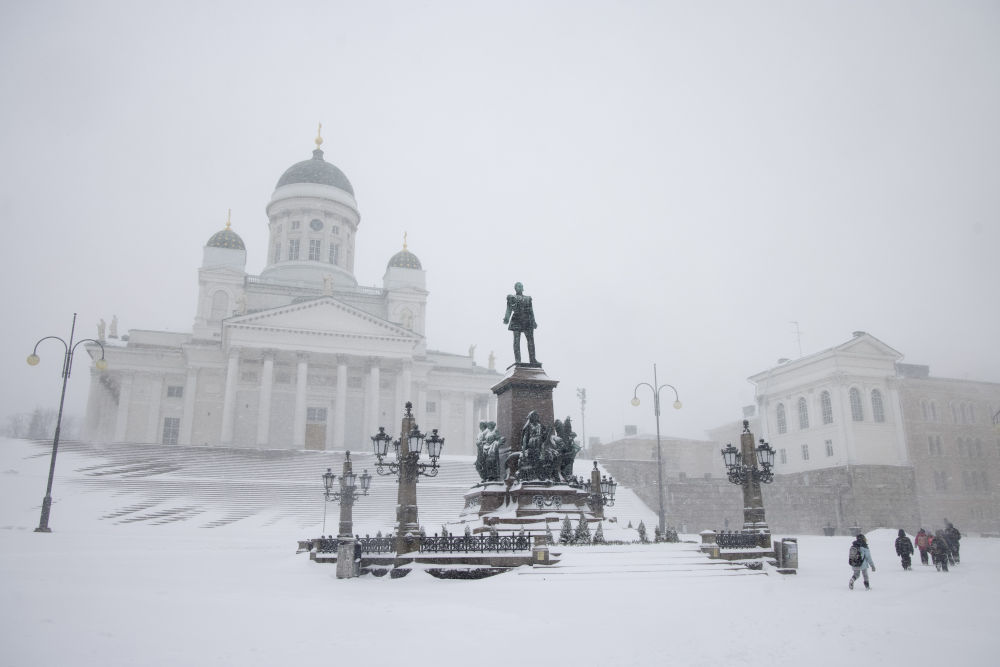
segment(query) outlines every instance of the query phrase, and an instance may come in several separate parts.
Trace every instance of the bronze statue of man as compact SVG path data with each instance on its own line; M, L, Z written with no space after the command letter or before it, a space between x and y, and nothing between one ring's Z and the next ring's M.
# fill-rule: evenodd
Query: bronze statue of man
M521 334L524 333L527 341L529 360L531 364L538 364L535 355L533 332L537 325L534 315L531 297L523 294L523 285L519 282L514 284L515 294L507 296L507 307L503 322L505 324L509 324L508 329L513 332L513 344L515 363L521 363L520 340Z

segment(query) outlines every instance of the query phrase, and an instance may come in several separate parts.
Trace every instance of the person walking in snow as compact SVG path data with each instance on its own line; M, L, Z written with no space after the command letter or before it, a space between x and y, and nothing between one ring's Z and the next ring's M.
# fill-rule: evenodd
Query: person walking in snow
M937 570L940 571L948 572L948 564L950 552L950 546L943 530L938 530L933 537L930 544L931 558Z
M950 563L954 565L959 563L959 550L961 534L957 528L945 518L946 527L944 531L945 536L948 541L950 549Z
M930 543L930 535L921 527L914 539L915 546L919 549L921 561L922 565L929 565L928 554Z
M849 581L849 589L853 590L855 581L862 575L866 591L870 589L870 584L868 572L869 566L874 574L875 566L864 534L858 534L855 541L852 543L849 555L849 563L853 570L853 575Z
M900 556L902 565L904 570L911 570L911 557L914 551L913 545L903 529L899 529L897 538L895 542L895 547L896 553Z

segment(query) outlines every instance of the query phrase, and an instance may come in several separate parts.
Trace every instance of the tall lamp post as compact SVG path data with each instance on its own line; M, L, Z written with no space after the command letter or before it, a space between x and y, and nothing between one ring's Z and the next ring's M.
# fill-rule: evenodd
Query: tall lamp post
M107 366L105 359L103 344L97 340L86 338L74 343L75 325L77 314L74 313L68 342L56 336L43 337L36 342L32 354L27 357L27 363L33 367L39 364L40 358L37 354L38 345L45 340L54 339L62 343L65 349L64 360L62 374L63 379L53 443L45 497L43 500L39 525L34 532L52 532L48 524L52 499L51 495L61 427L61 422L67 385L72 369L73 355L77 346L86 342L92 342L101 347L101 358L95 362L96 369L103 371Z
M609 476L601 476L596 459L589 480L583 483L583 488L588 495L587 500L588 505L597 517L604 519L603 506L613 507L615 491L618 484Z
M744 533L757 533L759 547L770 548L771 544L770 532L766 522L760 484L772 483L773 479L774 450L762 438L758 447L754 448L754 437L749 428L749 420L743 420L744 429L741 435L741 446L739 450L729 444L721 451L727 471L729 481L734 484L742 485L744 502Z
M324 484L324 533L326 521L326 502L340 501L340 518L338 540L337 578L348 578L354 576L353 562L354 558L353 520L352 512L354 503L359 497L356 483L360 482L361 495L367 495L372 480L366 469L360 477L353 473L350 458L350 451L347 451L340 479L339 490L334 491L335 475L329 467L322 477Z
M658 486L658 517L660 534L664 535L666 531L664 507L664 496L660 424L660 392L664 387L668 387L675 393L674 409L681 409L682 405L676 388L669 384L658 385L656 364L654 364L654 380L653 384L643 382L636 385L631 403L634 407L640 405L640 401L637 395L638 387L645 386L650 388L653 394L654 402L654 411L656 419L657 454Z
M589 445L586 437L585 416L585 409L587 400L586 397L586 388L577 388L577 396L580 401L581 413L581 426L583 445L585 449Z
M397 555L413 552L419 549L419 528L417 508L416 486L419 475L432 477L438 474L438 462L444 442L435 428L429 437L420 431L412 413L412 403L407 401L401 427L401 437L394 442L383 426L371 438L375 455L378 461L375 472L380 475L398 475L396 551ZM384 461L390 441L394 448L395 461ZM426 443L430 465L418 461Z

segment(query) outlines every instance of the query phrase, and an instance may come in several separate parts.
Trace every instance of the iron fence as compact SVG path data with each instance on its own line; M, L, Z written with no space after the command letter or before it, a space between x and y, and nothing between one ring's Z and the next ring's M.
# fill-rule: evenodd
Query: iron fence
M421 538L419 550L426 553L483 552L523 551L532 549L534 535L527 534L507 535L493 535L489 534L450 536L435 536Z
M756 532L734 532L718 531L716 535L716 542L721 549L750 549L764 546L764 535Z

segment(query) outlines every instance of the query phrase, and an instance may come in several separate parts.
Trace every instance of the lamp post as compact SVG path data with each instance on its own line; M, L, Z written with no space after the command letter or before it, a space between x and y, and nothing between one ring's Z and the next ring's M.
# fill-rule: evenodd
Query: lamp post
M36 342L32 354L27 357L27 363L33 367L39 364L40 358L37 354L38 345L48 339L54 339L60 341L64 346L65 350L62 374L63 379L53 443L45 497L43 500L39 525L34 532L51 532L48 523L52 499L51 495L61 427L61 421L67 384L72 369L73 355L77 346L85 342L92 342L101 347L101 358L95 362L96 369L103 371L107 366L104 355L104 347L102 343L93 339L86 338L74 343L75 325L77 314L74 313L68 342L56 336L43 337Z
M420 431L412 413L412 403L407 401L401 427L401 437L394 442L383 426L371 438L377 462L376 471L380 476L397 475L399 480L397 509L396 548L397 555L408 553L419 549L419 528L417 508L416 486L419 475L432 477L438 474L438 462L444 442L437 429L433 429L429 437ZM395 460L386 462L384 458L387 454L390 441L394 448ZM426 443L430 465L418 461Z
M587 400L586 397L586 388L577 388L577 396L580 401L581 413L581 427L583 446L586 449L588 442L586 437L585 416L585 409Z
M631 403L634 407L640 405L640 401L637 395L638 387L643 386L649 387L653 393L654 401L654 411L656 419L657 454L658 486L658 518L660 534L664 535L666 530L665 521L661 441L660 426L660 392L664 387L668 387L675 393L674 409L681 409L682 405L676 388L669 384L658 385L656 364L654 364L654 381L652 385L644 382L636 385Z
M340 479L339 490L334 491L335 475L329 467L322 477L324 484L324 520L323 529L325 533L326 517L326 503L333 501L340 501L340 518L338 540L337 578L345 578L355 576L353 565L354 555L353 522L352 512L354 502L359 498L357 484L360 480L361 495L367 495L372 480L366 469L360 477L353 473L350 458L350 451L347 451Z
M603 507L605 506L614 507L614 497L617 484L610 476L601 476L598 467L598 462L594 460L594 464L591 474L590 480L583 482L583 487L588 495L587 502L588 506L598 518L604 518Z
M749 428L749 420L743 420L744 429L741 435L741 446L739 450L730 444L721 451L727 471L729 482L743 486L744 518L743 533L755 532L760 536L758 546L770 548L770 532L766 522L760 484L772 483L773 479L774 450L762 438L759 446L755 448L753 434Z

